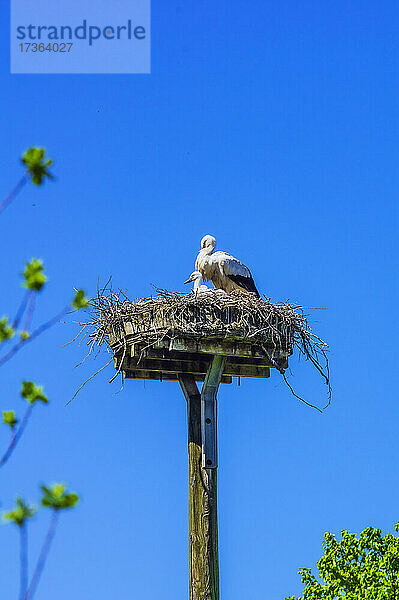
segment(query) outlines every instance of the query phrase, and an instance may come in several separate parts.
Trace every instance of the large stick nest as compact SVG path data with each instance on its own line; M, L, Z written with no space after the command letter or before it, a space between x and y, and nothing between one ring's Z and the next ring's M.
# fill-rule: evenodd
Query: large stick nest
M156 296L130 301L123 293L104 289L98 291L97 297L91 300L89 309L91 320L81 324L81 331L88 342L90 355L96 346L101 347L104 343L115 355L123 346L128 324L129 344L143 344L150 346L162 340L184 337L197 340L212 339L238 341L256 345L280 372L290 389L295 394L281 366L273 357L280 353L286 356L291 355L295 349L314 365L328 386L328 397L330 402L331 394L327 353L328 345L312 331L303 307L289 302L277 304L250 294L235 292L228 294L220 290L209 290L205 292L184 294L158 290Z

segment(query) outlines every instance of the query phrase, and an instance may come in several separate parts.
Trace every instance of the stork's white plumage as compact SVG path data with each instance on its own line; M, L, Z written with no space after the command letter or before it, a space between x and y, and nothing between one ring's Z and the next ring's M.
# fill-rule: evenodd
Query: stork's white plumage
M221 251L214 252L216 245L216 241L214 237L210 235L205 235L201 241L201 248L196 260L195 267L200 273L204 280L210 280L217 289L221 289L227 292L239 289L245 291L255 293L259 298L259 294L249 269L237 259L225 252Z
M199 271L195 271L190 275L189 279L184 282L186 284L192 282L194 282L193 288L193 292L195 293L200 292L205 292L210 291L210 287L209 289L206 285L201 285L202 277L201 273Z

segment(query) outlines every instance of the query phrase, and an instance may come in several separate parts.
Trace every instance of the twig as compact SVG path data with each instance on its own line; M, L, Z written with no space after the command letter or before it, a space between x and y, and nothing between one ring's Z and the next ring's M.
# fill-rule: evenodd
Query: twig
M13 434L9 445L6 451L0 461L0 469L4 466L11 456L23 433L31 416L34 405L34 403L28 405L28 407L22 420L19 426Z
M19 307L13 322L12 323L12 328L16 330L22 318L29 300L31 295L33 292L33 290L28 289L25 294Z
M11 203L22 189L27 182L28 180L28 176L26 173L20 180L15 187L10 193L3 201L0 205L0 214L4 211L7 206Z
M61 346L62 348L67 346L69 345L78 339L83 332L88 326L90 324L85 324L87 325L84 325L73 339L68 342L67 342Z
M19 526L20 534L20 583L19 600L24 600L26 594L28 583L28 537L27 539L28 534L26 520Z
M33 316L35 305L36 296L37 292L35 290L31 290L31 294L29 300L26 317L23 329L28 332L30 327Z
M102 367L95 373L88 378L78 389L73 396L65 405L66 406L70 404L74 399L82 388L92 379L99 373L109 365L114 359L112 357L108 363L107 363Z
M318 407L310 403L305 400L300 396L296 394L286 377L285 373L282 373L282 376L286 384L289 388L292 394L297 398L308 406L316 410L322 414L322 410Z
M0 367L10 360L22 347L31 342L36 338L42 333L54 325L70 310L71 306L68 305L59 313L54 317L37 328L28 338L24 340L20 340L9 352L0 359Z
M32 600L36 590L45 565L46 560L57 528L59 514L59 510L53 509L49 527L41 549L37 564L34 572L28 589L24 597L24 600Z

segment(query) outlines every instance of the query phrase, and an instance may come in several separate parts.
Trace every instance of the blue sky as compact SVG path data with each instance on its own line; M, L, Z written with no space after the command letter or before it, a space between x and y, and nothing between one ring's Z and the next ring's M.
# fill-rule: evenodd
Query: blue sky
M397 461L399 451L396 361L397 320L398 138L398 36L399 8L393 1L247 2L187 2L152 2L152 75L9 75L8 8L1 4L0 70L1 196L5 195L22 174L17 158L29 145L44 145L53 159L57 181L37 190L30 185L1 217L1 314L13 313L21 298L20 275L26 258L42 257L50 280L38 303L35 324L56 313L79 285L94 294L97 281L112 275L115 286L127 289L131 298L151 294L153 284L182 292L203 235L214 234L220 248L231 252L250 266L259 289L276 301L291 299L303 305L328 308L311 314L314 330L330 343L334 402L322 416L294 399L275 372L269 380L243 380L241 386L222 386L219 393L219 505L221 597L225 599L278 600L301 591L297 568L313 565L320 555L324 531L359 530L372 524L389 530L399 519ZM128 381L120 394L118 381L108 385L112 367L92 381L68 407L64 406L79 385L107 356L74 370L85 349L62 345L77 332L73 324L61 324L24 349L1 373L1 409L23 410L19 381L27 378L43 385L52 403L37 407L24 439L0 478L0 506L9 508L17 492L35 500L39 482L63 480L82 495L80 506L63 517L36 600L104 600L134 596L142 600L186 598L187 594L187 474L185 402L177 383ZM0 561L1 597L17 598L17 534L9 525L0 528ZM313 370L293 356L291 363L294 386L312 402L325 403L325 389ZM43 511L31 525L31 562L36 557L48 516ZM0 442L8 443L5 429Z

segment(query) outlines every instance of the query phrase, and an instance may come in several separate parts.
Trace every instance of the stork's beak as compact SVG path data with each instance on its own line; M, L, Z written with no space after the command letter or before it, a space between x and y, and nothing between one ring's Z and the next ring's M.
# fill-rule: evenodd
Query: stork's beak
M193 281L194 281L195 277L194 278L192 274L184 283L185 284L187 284Z
M190 278L183 283L186 284L187 284L191 282L193 280Z

